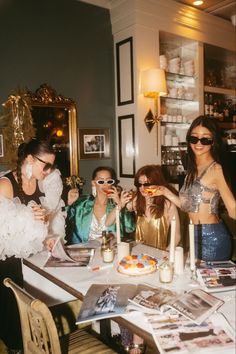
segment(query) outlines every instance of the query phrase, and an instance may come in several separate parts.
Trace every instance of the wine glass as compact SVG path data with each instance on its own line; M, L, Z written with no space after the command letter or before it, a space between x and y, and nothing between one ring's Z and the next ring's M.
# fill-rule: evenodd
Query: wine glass
M148 206L155 206L155 204L153 202L153 196L156 192L158 187L155 185L152 185L144 187L144 191L145 195L149 198L147 198L147 202Z

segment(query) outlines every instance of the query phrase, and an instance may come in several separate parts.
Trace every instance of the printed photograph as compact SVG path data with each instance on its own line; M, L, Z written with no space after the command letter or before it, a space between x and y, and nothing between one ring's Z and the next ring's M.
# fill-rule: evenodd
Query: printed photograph
M85 154L98 153L104 153L105 151L105 135L84 135L84 152Z

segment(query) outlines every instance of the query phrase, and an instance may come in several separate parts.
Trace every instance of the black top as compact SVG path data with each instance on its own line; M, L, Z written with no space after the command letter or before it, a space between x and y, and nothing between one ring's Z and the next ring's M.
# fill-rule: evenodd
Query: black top
M24 199L23 201L22 194L20 193L19 186L12 172L10 172L3 176L9 179L12 185L13 189L13 198L18 197L22 203L27 205L29 202L33 200L34 201L38 204L40 204L40 200L39 198L44 196L46 195L39 190L38 181L36 184L36 189L34 193L30 195L25 194L24 191L22 191Z

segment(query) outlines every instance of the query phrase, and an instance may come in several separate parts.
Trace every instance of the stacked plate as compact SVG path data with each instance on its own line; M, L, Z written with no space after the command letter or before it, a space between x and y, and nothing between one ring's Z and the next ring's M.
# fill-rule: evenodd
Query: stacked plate
M184 70L184 74L189 76L193 76L195 72L194 63L194 61L193 60L189 60L183 63Z
M168 68L169 72L175 73L179 73L180 71L181 60L180 57L175 57L177 58L173 58L169 60L168 64Z

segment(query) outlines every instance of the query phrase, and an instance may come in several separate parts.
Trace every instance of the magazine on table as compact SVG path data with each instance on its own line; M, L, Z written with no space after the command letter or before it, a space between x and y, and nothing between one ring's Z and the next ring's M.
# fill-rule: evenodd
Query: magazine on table
M95 249L87 247L82 247L64 246L63 241L59 237L55 238L55 242L53 247L49 254L48 258L44 266L45 267L81 267L88 266L92 259L94 255Z
M158 288L151 288L149 289L142 290L133 297L129 301L132 305L132 309L134 305L141 311L148 313L152 313L161 314L169 309L173 309L195 323L200 324L207 318L224 303L224 301L200 289L194 289L187 292L181 294L177 294L168 289ZM131 309L130 304L127 309Z
M107 318L115 317L126 313L126 308L128 303L128 299L133 297L137 291L137 285L133 284L92 284L86 294L82 303L81 309L76 321L76 324Z
M105 318L114 317L134 310L154 314L161 314L170 309L174 309L176 313L180 313L192 321L199 324L203 321L220 306L224 303L224 301L200 289L195 289L181 295L164 288L154 288L144 284L93 284L89 289L84 298L76 324L80 323Z
M176 313L169 312L162 315L146 315L148 322L151 326L152 330L152 334L160 354L176 354L174 353L183 354L188 354L193 352L213 354L218 353L231 354L235 352L235 335L234 331L225 318L221 313L216 313L212 315L200 325L198 325L190 321L181 315L176 315Z
M236 266L234 262L230 261L225 261L205 262L201 261L197 268L197 274L199 282L203 286L206 291L210 292L227 291L232 290L236 290Z

